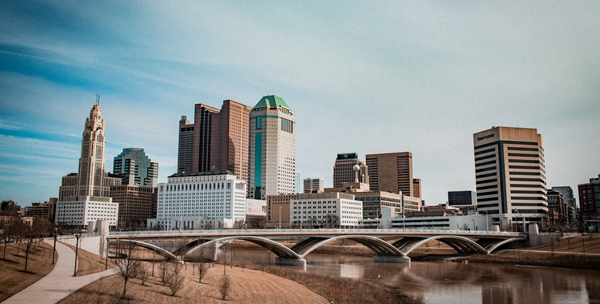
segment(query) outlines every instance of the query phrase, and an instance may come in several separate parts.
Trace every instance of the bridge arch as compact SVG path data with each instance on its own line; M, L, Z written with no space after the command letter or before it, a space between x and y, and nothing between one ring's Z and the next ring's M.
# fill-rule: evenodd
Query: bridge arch
M120 243L129 244L148 249L168 259L175 260L180 260L177 256L170 252L160 247L144 242L135 240L125 239L120 239L119 241Z
M503 245L513 242L522 241L526 240L523 238L511 238L509 239L501 240L498 242L493 244L486 248L489 253L491 254Z
M349 235L345 236L339 236L327 238L325 237L311 237L302 241L291 247L291 250L295 251L302 259L304 257L314 250L323 245L336 240L345 239L349 239L359 243L370 249L372 251L379 256L397 256L408 257L403 252L386 241L376 237L364 235Z
M216 243L231 240L241 240L251 242L258 245L263 247L271 251L279 257L283 258L298 259L302 258L295 252L293 250L282 244L264 237L246 236L232 236L230 237L224 237L218 238L211 240L204 240L202 239L194 241L176 251L176 255L178 252L182 259L187 255L203 247L209 246Z
M434 240L438 240L450 246L458 252L461 253L466 253L469 251L473 251L479 253L485 254L489 254L489 251L474 241L468 238L462 236L444 235L428 237L413 237L406 239L408 240L402 239L392 244L406 255L418 247L430 241Z

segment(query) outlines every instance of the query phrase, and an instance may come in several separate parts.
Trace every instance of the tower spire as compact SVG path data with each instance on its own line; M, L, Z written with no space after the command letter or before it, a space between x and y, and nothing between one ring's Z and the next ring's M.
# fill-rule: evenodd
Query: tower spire
M98 105L99 107L100 95L98 94L96 94L96 105Z

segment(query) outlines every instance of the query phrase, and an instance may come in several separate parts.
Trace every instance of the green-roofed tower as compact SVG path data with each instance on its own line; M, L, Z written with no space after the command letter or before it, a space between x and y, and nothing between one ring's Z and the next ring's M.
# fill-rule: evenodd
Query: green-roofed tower
M280 96L270 95L262 98L251 111L250 120L250 149L248 195L249 198L265 200L268 195L295 193L295 116L284 100Z

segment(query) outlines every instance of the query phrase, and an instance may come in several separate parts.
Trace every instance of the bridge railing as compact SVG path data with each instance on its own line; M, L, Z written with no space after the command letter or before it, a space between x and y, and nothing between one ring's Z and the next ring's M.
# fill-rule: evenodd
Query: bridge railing
M329 233L336 234L406 234L424 234L467 235L478 235L501 236L505 237L512 236L516 237L528 235L521 232L492 231L454 230L418 229L278 229L274 229L226 229L204 230L158 230L109 232L113 236L121 236L166 235L225 235L229 234L234 235L248 235L297 234L301 235L306 234L325 234Z

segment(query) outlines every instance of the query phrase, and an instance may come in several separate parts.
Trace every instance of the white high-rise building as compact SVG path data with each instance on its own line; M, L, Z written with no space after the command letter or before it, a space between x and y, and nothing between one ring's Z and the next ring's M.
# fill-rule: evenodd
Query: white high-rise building
M86 120L84 130L82 135L81 154L78 173L72 173L62 178L62 184L59 190L59 201L57 202L55 222L76 227L86 227L90 221L107 220L110 226L116 226L119 204L113 202L109 196L111 185L120 185L122 181L118 178L113 178L105 176L105 125L99 105L99 95L97 101L90 112L90 116Z
M477 200L477 207L480 214L490 214L494 223L504 229L511 227L523 231L528 223L541 223L546 222L548 210L546 183L545 161L542 137L536 129L503 127L495 127L473 134Z
M168 183L158 183L157 219L148 219L147 227L151 228L158 227L163 230L188 229L232 228L236 221L245 222L246 204L246 182L238 179L230 171L221 171L217 172L183 173L174 174L168 177Z
M267 195L295 193L295 116L283 99L277 96L271 95L262 98L252 110L250 116L250 143L248 197L253 199L266 200Z

